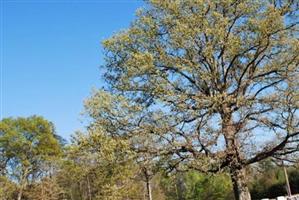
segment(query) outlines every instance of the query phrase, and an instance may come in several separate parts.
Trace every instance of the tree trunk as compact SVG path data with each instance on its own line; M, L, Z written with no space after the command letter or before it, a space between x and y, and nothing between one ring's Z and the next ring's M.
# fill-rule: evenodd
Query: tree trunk
M28 168L25 168L24 171L23 175L21 176L20 183L20 188L18 192L17 199L17 200L21 200L22 199L23 191L27 185L27 177L29 173L29 172Z
M181 174L178 174L177 187L178 200L183 200L186 198L184 197L185 189L186 189L184 183L184 179L183 174L179 173Z
M231 171L231 179L233 184L233 188L234 192L235 200L251 200L251 196L249 190L249 189L246 182L246 177L245 170L243 169L239 170L237 170Z
M152 193L151 189L150 180L149 178L146 178L146 182L147 196L147 200L152 200Z
M92 200L91 191L90 181L88 175L87 177L88 190L88 194L89 200Z
M227 151L226 155L230 166L231 166L230 170L230 174L233 185L235 200L251 200L249 189L246 182L246 176L245 169L242 169L242 166L240 161L242 156L240 150L240 144L236 135L237 131L236 126L233 121L232 114L229 107L227 105L223 105L223 112L221 116L222 120L222 124L224 136L225 138Z
M44 195L45 197L44 192L44 185L45 184L41 183L41 190L42 188L41 195L41 199L44 200L45 200Z
M19 189L17 200L21 200L22 198L23 191L23 187L21 185L20 191Z

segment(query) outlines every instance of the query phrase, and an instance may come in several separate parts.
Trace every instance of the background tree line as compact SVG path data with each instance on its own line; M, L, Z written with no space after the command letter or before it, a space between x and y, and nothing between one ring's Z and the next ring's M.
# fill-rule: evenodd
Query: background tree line
M151 199L164 200L229 200L234 199L232 184L228 173L210 174L204 174L193 170L182 172L168 172L161 168L154 162L146 163L136 160L136 154L130 149L126 140L107 136L99 127L90 129L87 133L75 133L70 144L66 144L64 140L56 134L53 124L38 115L26 118L9 118L1 120L0 127L1 171L0 184L0 200L13 200L17 199L28 200L80 200L113 199L148 199L147 177L149 179ZM251 195L253 199L260 199L264 197L274 197L286 194L285 179L282 168L270 160L266 160L248 169ZM292 165L288 169L292 193L299 193L299 170L297 165ZM148 174L144 174L144 168L148 169Z

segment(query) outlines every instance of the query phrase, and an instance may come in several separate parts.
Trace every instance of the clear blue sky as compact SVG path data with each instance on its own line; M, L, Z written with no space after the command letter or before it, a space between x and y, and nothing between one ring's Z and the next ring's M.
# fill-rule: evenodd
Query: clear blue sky
M129 0L55 1L44 0L34 1L17 1L1 0L1 32L2 36L1 43L1 62L2 66L1 95L2 106L1 111L1 117L29 116L34 114L41 115L55 124L57 133L67 139L75 130L82 129L83 125L79 120L84 119L80 114L83 110L83 100L88 97L93 87L100 87L102 83L99 67L102 63L103 53L100 42L114 33L129 26L130 22L134 19L136 9L145 4L138 0Z

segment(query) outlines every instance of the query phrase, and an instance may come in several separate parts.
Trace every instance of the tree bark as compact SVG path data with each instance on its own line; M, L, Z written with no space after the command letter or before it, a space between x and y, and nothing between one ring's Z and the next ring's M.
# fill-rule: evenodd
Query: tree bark
M92 200L91 191L90 181L88 175L87 177L88 190L88 194L89 200Z
M20 188L18 192L17 200L21 200L22 199L23 191L25 188L27 184L27 177L29 173L29 169L27 168L25 168L24 171L23 175L21 177L20 184Z
M23 195L23 190L24 190L26 186L26 182L22 179L20 184L20 188L18 192L17 199L17 200L21 200Z
M184 178L182 174L178 174L177 187L178 200L185 200L184 193L185 191Z
M229 163L230 169L230 174L233 186L235 200L251 200L251 196L246 181L246 175L245 170L242 165L241 163L242 157L240 150L240 145L238 140L236 134L237 133L236 126L233 122L232 117L232 112L231 114L230 109L227 105L223 105L222 120L222 124L227 150L226 155Z
M147 194L147 198L148 200L152 200L152 194L150 182L150 178L147 177L146 180L146 184Z
M291 190L289 181L287 171L285 166L283 166L284 172L286 183L286 187L288 196L291 196Z
M234 192L235 200L251 200L251 197L248 186L247 187L245 171L246 170L242 169L240 170L235 170L231 171L231 179L233 184L233 188Z
M21 185L20 191L19 189L17 200L21 200L23 192L23 189Z

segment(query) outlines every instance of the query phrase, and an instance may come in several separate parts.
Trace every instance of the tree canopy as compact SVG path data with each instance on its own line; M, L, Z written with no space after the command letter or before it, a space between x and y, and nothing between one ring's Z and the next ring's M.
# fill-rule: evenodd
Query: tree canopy
M19 184L18 200L22 199L23 192L28 183L35 180L39 180L51 172L51 167L50 163L62 153L61 145L55 132L53 124L41 117L36 116L25 118L4 118L0 123L0 147L1 155L0 153L1 165L1 176L5 175L15 182Z
M122 31L103 42L105 50L105 78L107 85L104 89L97 92L86 102L87 111L94 120L92 126L103 126L108 135L130 138L132 148L137 152L149 152L160 160L166 160L165 165L170 170L193 169L202 172L212 172L227 171L231 174L236 200L249 200L250 196L246 181L245 167L269 157L292 160L297 157L299 128L298 117L298 79L299 50L298 23L298 2L290 0L272 0L268 1L246 0L226 0L212 1L200 0L184 1L180 0L170 1L150 0L146 8L139 11L136 19L127 30ZM139 146L138 140L145 137L151 138L151 142Z

